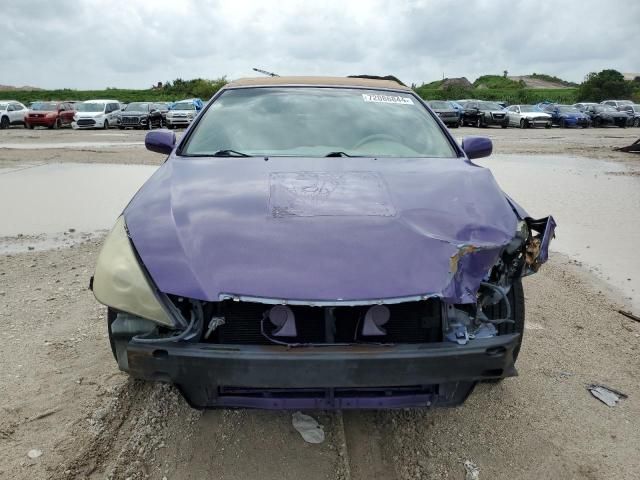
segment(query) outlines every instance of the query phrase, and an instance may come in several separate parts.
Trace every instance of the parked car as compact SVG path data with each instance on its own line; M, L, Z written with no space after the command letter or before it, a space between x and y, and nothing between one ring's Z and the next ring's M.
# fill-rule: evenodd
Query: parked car
M132 102L127 105L125 109L120 111L120 122L119 129L132 128L137 129L141 128L148 129L152 129L154 126L160 128L163 126L162 113L157 107L155 103L145 102Z
M463 122L464 124L473 125L477 127L485 127L495 125L507 128L509 120L507 112L497 102L481 101L469 101L464 104L465 112L464 111Z
M472 163L472 159L490 155L493 146L489 138L467 137L460 145L412 90L393 81L357 78L268 77L230 82L215 95L178 143L174 132L162 129L146 133L146 148L169 157L133 197L103 243L91 285L95 298L106 306L109 337L119 368L136 378L174 382L193 407L310 408L375 408L454 405L463 402L478 381L513 377L524 330L524 296L521 277L535 272L546 261L555 223L552 217L534 220L500 188L489 170Z
M539 111L532 105L513 105L507 108L508 116L509 126L517 126L521 128L540 127L551 128L551 115Z
M450 100L446 102L454 109L455 109L458 115L459 123L460 126L462 126L462 123L464 111L464 107L459 103L455 101Z
M71 125L75 113L74 108L71 104L64 102L49 101L47 102L35 102L24 118L25 127L32 129L37 126L42 126L51 129L55 129Z
M188 126L196 116L200 110L197 103L190 99L191 100L184 100L173 104L167 113L165 118L166 124L169 128L182 127Z
M625 105L633 105L633 101L629 100L605 100L601 102L599 102L603 105L608 105L613 107L617 110L620 110L620 106L621 107Z
M590 117L593 127L614 126L625 128L632 123L630 116L626 112L617 110L613 107L604 103L603 105L590 105L585 108L584 113Z
M561 128L574 127L572 126L587 128L591 125L590 117L587 115L579 111L576 107L567 105L547 104L542 104L541 107L543 112L550 114L552 118L552 125L560 126Z
M6 129L13 125L25 125L25 116L27 112L27 109L25 105L19 102L11 100L0 100L0 129Z
M156 109L157 109L161 112L163 125L166 125L166 115L170 109L172 104L168 102L157 102L155 103L154 104Z
M430 107L440 118L447 127L459 128L459 114L448 102L440 100L434 100L427 103Z
M120 103L116 100L107 100L100 99L96 100L90 100L76 104L76 113L72 126L75 129L88 129L101 128L106 129L110 127L114 127L118 125L120 112Z
M631 118L630 122L633 127L640 127L640 105L636 104L631 105L624 105L620 107L621 109L620 111L627 113Z

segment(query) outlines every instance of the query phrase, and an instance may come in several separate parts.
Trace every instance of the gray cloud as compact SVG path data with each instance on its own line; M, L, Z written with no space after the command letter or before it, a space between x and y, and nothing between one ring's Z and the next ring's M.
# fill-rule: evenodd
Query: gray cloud
M519 0L446 1L442 0L397 2L386 0L351 2L328 0L310 5L295 0L265 1L250 0L172 1L137 2L122 0L65 1L23 0L3 5L4 35L0 57L2 75L0 83L57 88L147 87L158 81L198 77L213 78L225 75L231 78L252 75L251 67L257 66L284 74L314 74L345 75L357 73L394 74L408 83L423 83L445 76L467 76L472 80L482 73L500 73L506 68L511 74L548 73L579 82L587 72L609 68L638 72L637 28L640 18L640 2L629 0L606 2L599 0L572 0L561 2L535 2Z

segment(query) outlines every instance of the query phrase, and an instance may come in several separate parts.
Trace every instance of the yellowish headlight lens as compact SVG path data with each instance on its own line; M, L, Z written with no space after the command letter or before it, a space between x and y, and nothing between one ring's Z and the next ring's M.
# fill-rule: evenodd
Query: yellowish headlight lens
M98 258L93 283L93 293L97 300L104 305L148 319L167 326L174 326L174 323L156 296L152 287L137 260L127 233L123 216L120 216L113 229L106 238Z

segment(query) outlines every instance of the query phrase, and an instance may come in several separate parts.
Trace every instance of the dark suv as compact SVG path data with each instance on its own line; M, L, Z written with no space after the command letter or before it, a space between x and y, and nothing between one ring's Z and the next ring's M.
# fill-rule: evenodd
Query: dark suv
M156 104L148 102L131 102L120 113L120 129L131 128L138 129L136 128L152 129L154 126L160 128L163 126L163 119L161 110L157 106Z
M481 101L469 101L464 106L463 123L469 125L473 125L477 127L485 127L493 125L500 126L503 128L508 128L508 114L501 105L495 102Z

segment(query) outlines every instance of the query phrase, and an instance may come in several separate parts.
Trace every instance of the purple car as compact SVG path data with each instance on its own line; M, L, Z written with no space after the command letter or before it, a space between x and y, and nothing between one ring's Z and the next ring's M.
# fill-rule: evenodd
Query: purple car
M146 148L169 156L165 162L135 195L104 242L91 285L97 299L108 307L108 334L119 368L137 378L174 383L193 407L312 408L379 408L447 406L463 403L477 382L514 376L524 328L524 297L521 277L533 273L546 261L555 223L552 217L535 220L501 190L490 172L470 160L492 154L492 143L486 138L466 137L459 146L433 111L410 89L389 80L350 78L273 77L232 81L215 95L178 143L173 132L158 130L147 133Z

